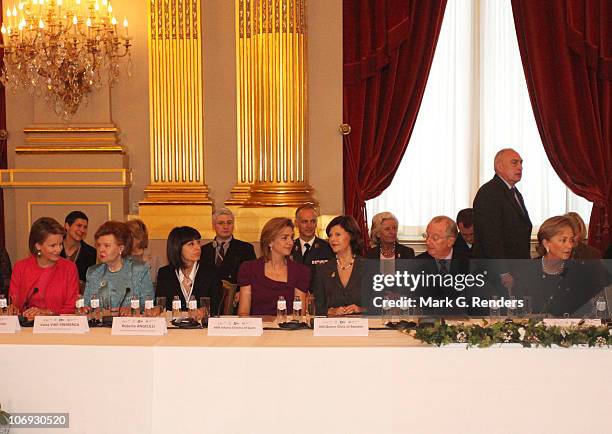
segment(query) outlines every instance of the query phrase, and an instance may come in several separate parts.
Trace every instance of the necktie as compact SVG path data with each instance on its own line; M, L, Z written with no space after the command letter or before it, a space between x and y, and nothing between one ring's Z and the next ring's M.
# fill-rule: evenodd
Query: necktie
M302 259L304 264L306 257L311 247L309 243L305 243L304 246L305 249L303 255Z
M218 248L215 263L216 266L218 266L222 264L223 262L225 253L224 248L225 242L220 242Z
M447 260L443 259L438 261L439 265L439 270L442 275L444 275L448 273L448 269Z
M511 190L521 210L524 215L528 215L522 196L518 190L514 187L512 187Z

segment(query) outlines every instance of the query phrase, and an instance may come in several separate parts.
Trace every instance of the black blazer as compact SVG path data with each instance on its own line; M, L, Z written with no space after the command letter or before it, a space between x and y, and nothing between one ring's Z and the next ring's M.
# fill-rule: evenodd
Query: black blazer
M305 257L303 257L299 238L294 241L294 245L292 250L291 257L296 262L313 267L318 264L322 264L335 256L328 242L315 236L315 239L313 244Z
M350 277L346 287L343 287L338 274L337 261L330 261L317 267L317 272L314 279L312 291L315 296L317 315L326 315L329 308L344 306L355 304L361 307L370 308L370 304L369 300L362 292L362 277L364 269L363 258L356 257Z
M81 240L81 245L79 254L75 262L78 272L79 276L79 280L85 282L86 280L87 269L91 266L96 265L97 259L97 252L95 248L89 245L85 242ZM61 257L66 258L66 254L63 248L60 254Z
M415 258L415 253L413 249L409 247L396 242L395 245L396 258L401 259L408 259ZM367 249L366 256L368 258L375 259L379 259L381 251L380 245Z
M218 268L215 264L216 242L214 241L207 244L202 248L201 263L214 267L217 271L217 275L220 280L225 280L235 284L237 283L237 279L239 267L243 262L256 259L255 251L252 244L232 238L223 260Z
M543 272L541 258L537 258L529 261L522 261L521 273L517 273L513 294L519 297L531 296L533 313L549 314L555 317L562 317L564 313L572 314L603 289L605 282L605 275L593 272L592 267L571 259L566 261L563 271L558 275L548 275Z
M499 176L495 175L492 180L481 186L473 201L475 238L474 251L474 256L478 258L493 259L530 259L530 243L532 224L528 214L524 214L519 204L506 184ZM519 192L519 200L523 199Z
M455 249L459 251L464 252L466 255L471 256L472 254L474 245L471 246L470 248L460 232L458 235L454 245L453 247L454 251Z
M424 287L417 290L413 296L428 297L432 297L435 299L441 299L448 298L453 301L453 306L444 308L433 308L432 313L438 315L465 315L468 310L463 307L457 307L455 302L458 296L464 296L469 299L471 295L468 289L462 287L460 291L454 287L438 286L432 287ZM464 251L453 249L448 275L466 274L470 273L469 257ZM418 268L427 274L435 275L440 274L436 260L426 251L417 256Z
M221 282L217 276L215 268L201 262L195 276L192 295L196 298L199 306L199 297L210 297L211 301L211 315L218 315L222 296ZM166 297L166 309L171 310L174 296L179 296L182 308L186 310L187 304L184 296L175 270L171 265L167 265L158 269L156 289L156 297Z

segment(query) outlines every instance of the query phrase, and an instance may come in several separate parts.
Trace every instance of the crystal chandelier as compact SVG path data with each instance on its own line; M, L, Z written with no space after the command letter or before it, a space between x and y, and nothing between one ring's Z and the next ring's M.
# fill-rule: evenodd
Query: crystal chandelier
M127 71L131 76L130 39L127 18L123 20L123 27L120 31L109 0L29 0L20 2L8 8L1 28L4 56L0 79L4 85L16 92L20 88L27 89L31 95L42 96L58 116L69 119L74 115L81 104L87 104L90 93L101 88L106 74L110 86L117 82L119 75L119 58L128 56Z

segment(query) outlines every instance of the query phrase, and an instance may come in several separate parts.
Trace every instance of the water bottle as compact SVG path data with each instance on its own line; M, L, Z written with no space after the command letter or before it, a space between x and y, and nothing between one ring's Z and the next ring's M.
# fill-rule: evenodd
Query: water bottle
M606 319L607 307L607 305L604 297L603 296L599 296L596 300L595 305L596 314L596 318L602 320Z
M195 298L195 296L191 295L187 304L188 310L188 314L189 318L192 318L197 319L197 302Z
M140 301L138 296L132 296L130 304L131 308L131 316L134 317L140 316Z
M92 294L92 296L90 300L90 306L93 312L93 318L98 321L101 321L100 302L97 291L96 292Z
M279 296L277 303L277 316L276 320L278 324L284 323L287 322L287 310L286 301L283 296Z
M84 299L82 295L80 295L77 299L75 303L75 314L77 315L81 315L83 314L84 306Z
M2 316L6 315L7 310L8 306L6 298L4 294L0 294L0 316Z
M302 320L302 302L299 296L295 296L293 302L293 320L299 322L303 321Z
M179 320L182 318L180 297L178 296L174 296L172 303L172 319L175 320Z
M154 307L154 302L152 299L149 299L145 300L144 311L145 309L145 316L154 316L152 315L151 314L152 310Z

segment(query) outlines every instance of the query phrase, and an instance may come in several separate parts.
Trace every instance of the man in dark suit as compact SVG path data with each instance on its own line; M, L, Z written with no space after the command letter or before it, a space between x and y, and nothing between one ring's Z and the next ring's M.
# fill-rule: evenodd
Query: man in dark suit
M474 240L473 213L473 209L471 208L461 209L457 215L456 222L459 233L454 245L454 249L461 251L471 256L473 250Z
M217 270L219 279L227 281L234 284L237 283L237 278L239 267L243 262L256 259L255 251L252 244L233 238L234 222L234 216L230 209L225 208L221 208L214 212L212 218L212 224L216 234L215 239L202 248L201 262L214 266Z
M322 264L333 258L334 255L327 241L319 238L315 235L316 233L318 218L318 213L315 207L311 205L304 205L297 208L295 215L295 223L298 228L299 236L294 242L291 257L294 261L310 266L311 270L311 276L313 276L316 269L316 265Z
M425 236L427 250L416 257L418 261L417 267L428 276L441 276L436 281L443 281L446 275L469 274L469 258L466 252L454 248L457 237L457 226L451 218L446 216L437 216L432 219L427 226ZM456 289L454 285L426 285L415 294L424 297L430 296L440 300L447 297L454 302L458 296L463 295L463 288ZM457 308L453 303L453 307L432 309L435 314L465 314L466 310L462 308Z
M522 196L515 186L522 179L522 159L518 153L512 149L502 149L496 154L494 162L495 176L480 188L476 195L473 203L474 217L474 234L475 238L474 257L488 259L529 259L532 224ZM511 274L511 264L498 264L497 272L504 287L511 288L513 284L513 278Z
M61 257L66 258L74 262L77 267L81 289L84 289L84 285L86 281L86 274L89 267L96 264L97 260L97 252L95 248L89 245L84 241L88 231L88 218L86 214L81 211L71 211L65 218L65 227L66 233L63 243L63 248L60 254Z

